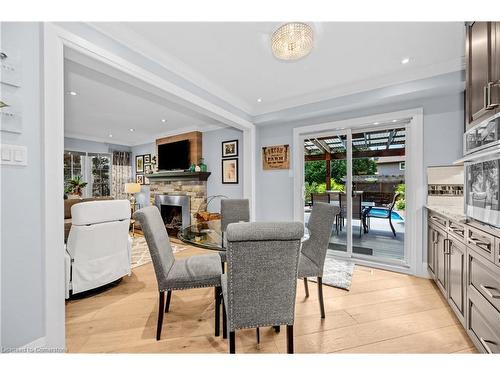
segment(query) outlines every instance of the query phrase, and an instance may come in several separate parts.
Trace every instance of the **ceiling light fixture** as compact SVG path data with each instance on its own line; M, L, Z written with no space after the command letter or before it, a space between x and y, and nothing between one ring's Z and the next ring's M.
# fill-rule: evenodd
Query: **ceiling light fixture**
M129 130L130 132L134 132L136 130L134 128L130 128Z
M288 23L281 26L272 34L271 43L272 51L275 57L281 60L297 60L309 54L313 47L313 30L308 24L295 22L293 23Z
M72 96L74 96L79 95L74 91L69 91L68 94Z
M259 102L262 102L262 98L259 98L258 97L257 102L261 103Z
M378 125L380 123L378 122L374 122L373 125Z
M391 121L394 123L398 121L398 120L395 119Z
M401 64L406 64L410 62L410 58L406 57L407 58L404 58L401 60Z
M111 138L114 136L111 134L109 134L108 137Z
M161 120L162 123L166 123L168 121L165 119L161 119Z

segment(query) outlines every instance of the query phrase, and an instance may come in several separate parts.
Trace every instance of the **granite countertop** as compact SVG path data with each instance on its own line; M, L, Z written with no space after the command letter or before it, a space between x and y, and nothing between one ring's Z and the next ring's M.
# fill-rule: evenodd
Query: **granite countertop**
M426 208L444 216L456 222L461 223L466 223L466 217L463 211L463 207L449 205L426 204L425 206Z

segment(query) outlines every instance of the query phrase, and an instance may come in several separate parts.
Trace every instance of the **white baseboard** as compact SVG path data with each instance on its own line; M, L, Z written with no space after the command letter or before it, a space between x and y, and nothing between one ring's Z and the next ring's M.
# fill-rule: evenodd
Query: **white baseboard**
M44 347L46 343L46 338L47 337L43 336L21 347L21 349L35 349Z

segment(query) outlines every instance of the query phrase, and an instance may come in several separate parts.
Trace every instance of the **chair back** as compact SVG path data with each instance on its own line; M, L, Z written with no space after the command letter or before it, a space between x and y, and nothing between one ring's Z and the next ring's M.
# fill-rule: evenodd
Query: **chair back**
M312 205L319 202L329 203L330 201L330 197L328 193L312 193L311 196L311 201Z
M319 203L313 207L308 223L309 237L304 243L303 241L301 253L308 258L322 270L324 265L326 254L330 240L332 230L334 223L335 216L340 212L340 208L326 203Z
M393 212L392 211L394 207L398 197L399 197L400 193L399 192L395 192L391 203L389 207L389 212Z
M352 202L352 218L355 219L361 219L362 217L362 204L363 194L361 193L356 193L353 195Z
M299 222L255 222L251 223L234 223L229 225L227 229L228 248L227 252L227 312L230 331L243 328L280 325L292 325L294 321L294 315L298 264L301 242L304 232L303 224Z
M134 219L138 220L140 224L150 252L158 284L159 290L165 290L166 280L168 274L175 261L167 231L159 210L156 206L148 206L136 211L133 214Z
M249 210L249 199L221 199L221 228L222 232L226 231L228 225L232 223L237 223L242 221L247 223L250 219Z
M126 200L102 200L78 203L72 205L71 210L72 224L68 238L66 249L72 260L72 287L74 293L88 289L101 280L102 284L116 280L118 274L124 275L130 271L129 237L130 215L130 202Z

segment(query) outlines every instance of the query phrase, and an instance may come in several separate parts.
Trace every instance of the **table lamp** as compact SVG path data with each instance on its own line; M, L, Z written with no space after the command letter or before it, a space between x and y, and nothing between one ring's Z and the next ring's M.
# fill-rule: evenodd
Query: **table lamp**
M134 205L135 203L135 193L139 193L141 190L141 185L138 183L125 183L125 192L129 194L131 194L130 199L131 205Z

